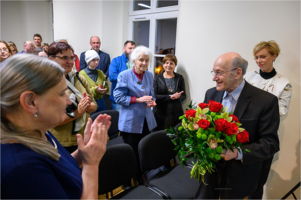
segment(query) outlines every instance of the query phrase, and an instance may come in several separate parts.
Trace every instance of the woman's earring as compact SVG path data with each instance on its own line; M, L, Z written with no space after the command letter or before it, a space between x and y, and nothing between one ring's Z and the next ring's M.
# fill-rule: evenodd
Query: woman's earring
M38 114L37 116L37 112L35 112L33 116L35 117L33 118L37 118Z

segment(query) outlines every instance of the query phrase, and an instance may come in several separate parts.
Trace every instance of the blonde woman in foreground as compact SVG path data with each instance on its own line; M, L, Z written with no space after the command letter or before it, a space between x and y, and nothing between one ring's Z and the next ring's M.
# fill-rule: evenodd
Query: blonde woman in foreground
M0 70L1 78L1 182L1 198L7 199L97 199L98 195L98 166L106 150L107 132L111 124L110 120L110 116L104 115L99 116L94 123L89 118L84 134L84 139L81 134L77 134L78 149L70 155L68 151L64 148L48 130L56 126L64 120L65 110L66 106L72 104L65 92L67 87L63 68L51 60L33 55L23 54L16 55L8 59Z

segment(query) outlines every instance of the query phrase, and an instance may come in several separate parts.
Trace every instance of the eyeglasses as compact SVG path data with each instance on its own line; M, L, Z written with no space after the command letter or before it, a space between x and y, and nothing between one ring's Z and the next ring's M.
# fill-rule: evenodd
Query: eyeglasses
M0 54L2 51L6 51L4 52L8 51L8 48L4 47L3 49L0 49Z
M53 57L57 57L65 61L69 61L69 60L74 61L77 59L73 56L70 57L66 56L61 56L63 57L59 56L51 56Z
M221 76L227 72L233 71L237 69L238 68L236 68L226 71L222 72L220 71L216 71L212 70L211 73L214 77L214 75L218 76Z

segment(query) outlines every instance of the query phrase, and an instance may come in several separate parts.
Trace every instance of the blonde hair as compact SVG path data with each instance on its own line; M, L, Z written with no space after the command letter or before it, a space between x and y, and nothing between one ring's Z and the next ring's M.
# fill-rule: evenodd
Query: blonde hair
M65 71L56 63L46 58L28 54L19 54L8 58L0 70L1 80L1 98L0 102L1 108L1 143L4 144L9 143L12 141L16 141L28 147L39 154L49 157L55 160L59 160L60 156L57 150L49 142L41 140L41 137L34 136L31 133L45 134L36 130L28 131L24 131L22 127L18 127L6 117L6 113L12 113L17 112L20 105L20 95L25 91L31 91L38 95L43 95L51 88L57 85L61 80Z
M280 53L280 49L278 45L274 40L271 40L267 42L263 41L256 45L255 46L253 49L253 55L255 58L255 54L259 51L265 48L267 49L272 56L274 55L278 55L276 56L277 58Z

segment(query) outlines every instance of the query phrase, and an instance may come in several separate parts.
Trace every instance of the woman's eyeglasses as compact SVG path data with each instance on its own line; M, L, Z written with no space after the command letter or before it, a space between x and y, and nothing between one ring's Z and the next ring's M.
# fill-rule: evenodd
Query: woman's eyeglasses
M69 61L70 60L74 61L77 59L73 56L69 57L67 56L51 56L53 57L57 57L65 61Z

